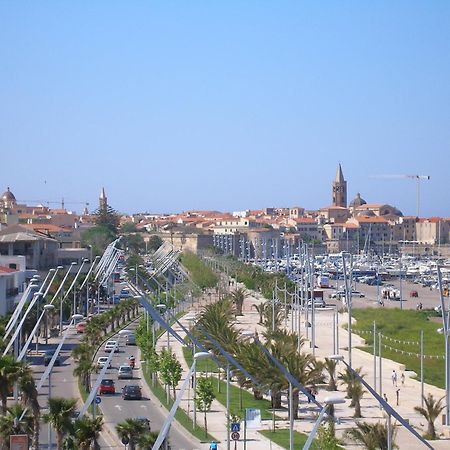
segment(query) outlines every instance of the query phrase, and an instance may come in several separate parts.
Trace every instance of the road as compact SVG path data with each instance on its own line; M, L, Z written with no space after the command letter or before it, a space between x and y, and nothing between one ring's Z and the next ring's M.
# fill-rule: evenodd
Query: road
M70 330L60 353L61 365L54 367L51 373L51 393L52 397L76 398L78 401L77 408L80 409L83 403L79 397L77 378L73 376L73 371L76 366L71 354L72 350L79 342L82 335L76 333L75 328ZM33 352L27 356L27 361L30 365L37 383L46 369L43 362L43 355L45 350L56 349L60 338L50 338L47 345L45 343L39 344L39 354L35 353L35 343L31 345ZM42 414L46 412L49 389L48 379L42 387L39 393L39 402L42 409ZM48 426L44 423L41 428L40 443L42 448L48 448ZM113 439L103 432L99 442L102 448L109 448L114 445ZM52 441L55 446L55 434L52 430Z
M113 339L120 341L119 352L114 355L112 361L112 367L106 371L105 378L112 379L115 381L116 395L103 395L101 398L101 403L100 407L104 416L105 425L115 434L115 428L116 424L123 421L127 418L133 418L141 416L147 417L150 421L152 431L159 431L161 428L168 414L157 399L153 395L144 381L140 365L140 354L137 346L127 346L123 337L116 335ZM182 431L176 427L172 427L170 431L169 440L172 449L183 450L194 450L202 447L200 444L186 432ZM133 380L118 380L117 374L118 367L122 364L128 364L128 358L133 355L136 359L136 368L134 372ZM142 390L143 398L141 401L135 400L123 400L121 396L122 388L127 384L138 384ZM126 328L134 331L138 324L134 322ZM96 357L107 356L102 347ZM95 382L96 377L92 376L92 383Z

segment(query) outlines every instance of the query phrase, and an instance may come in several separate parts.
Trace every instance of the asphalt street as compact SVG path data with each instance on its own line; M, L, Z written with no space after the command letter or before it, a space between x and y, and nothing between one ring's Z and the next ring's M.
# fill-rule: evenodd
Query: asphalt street
M138 347L134 345L126 345L124 336L117 335L110 339L119 340L119 352L114 354L112 361L112 367L106 370L105 378L114 379L116 392L115 395L107 394L101 396L101 402L100 407L104 416L105 426L109 428L111 434L117 436L115 430L116 424L123 421L127 418L145 417L149 419L152 431L159 431L161 428L168 414L168 412L152 394L143 379L140 361L140 353ZM194 450L201 447L199 443L194 440L186 433L182 431L177 427L172 427L170 431L169 440L172 449L183 450ZM133 371L133 380L119 380L117 376L118 367L122 364L128 364L128 358L133 355L136 359L136 367ZM136 384L141 387L143 396L142 400L123 400L121 396L122 388L127 384ZM103 346L96 355L96 358L109 355L104 350ZM134 331L138 324L137 321L127 326L127 330ZM96 378L95 373L92 379L92 383L95 383Z

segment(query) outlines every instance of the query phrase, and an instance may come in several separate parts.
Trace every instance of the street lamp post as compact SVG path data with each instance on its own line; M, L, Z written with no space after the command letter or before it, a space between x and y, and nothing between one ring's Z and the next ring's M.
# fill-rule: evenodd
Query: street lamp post
M48 341L48 315L49 311L54 309L54 305L48 304L43 306L45 307L44 308L46 320L46 345ZM51 449L52 447L52 434L51 425L49 421L48 428L48 448ZM50 371L48 379L48 402L50 401L51 395L51 386L52 388L51 379L51 371Z
M445 395L446 399L445 416L445 425L448 426L450 425L450 311L446 306L444 300L444 295L442 279L442 271L441 273L442 266L438 266L437 270L440 301L441 310L443 326L439 331L444 334L445 340Z
M327 397L323 400L325 404L320 412L318 417L312 430L302 450L308 450L310 447L321 423L327 411L331 405L346 403L343 398L335 397Z
M56 293L55 294L54 298L56 298L59 293L62 292L63 287L68 276L72 268L73 267L77 264L76 262L72 262L69 267ZM60 321L59 325L60 329L60 335L62 332L63 312L63 304L65 296L62 295L61 299L60 308Z
M71 314L77 314L77 310L76 293L76 286L75 288L76 281L78 278L85 263L86 263L90 260L86 259L83 259L78 271L72 283L71 287L73 287L73 295L74 293L73 302L73 313ZM69 290L70 292L70 287Z

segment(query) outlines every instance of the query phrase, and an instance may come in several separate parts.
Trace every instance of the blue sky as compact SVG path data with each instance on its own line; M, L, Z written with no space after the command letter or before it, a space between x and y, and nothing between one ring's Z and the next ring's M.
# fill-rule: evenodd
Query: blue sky
M57 200L97 202L100 187L105 186L110 205L123 212L149 211L162 212L196 209L238 210L268 206L301 206L311 209L329 205L336 166L340 161L348 183L349 201L358 191L369 202L385 202L395 205L406 214L416 213L415 180L376 177L372 175L423 174L432 178L421 185L421 215L450 216L448 199L450 123L450 1L399 1L258 1L124 1L64 2L0 1L0 191L9 185L19 200Z

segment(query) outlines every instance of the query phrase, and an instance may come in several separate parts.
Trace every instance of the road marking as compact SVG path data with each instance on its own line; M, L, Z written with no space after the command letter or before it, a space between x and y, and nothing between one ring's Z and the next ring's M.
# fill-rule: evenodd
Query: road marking
M121 405L115 405L115 409L116 407L120 412L122 408L122 406Z
M148 407L145 405L140 405L140 407L145 409Z

